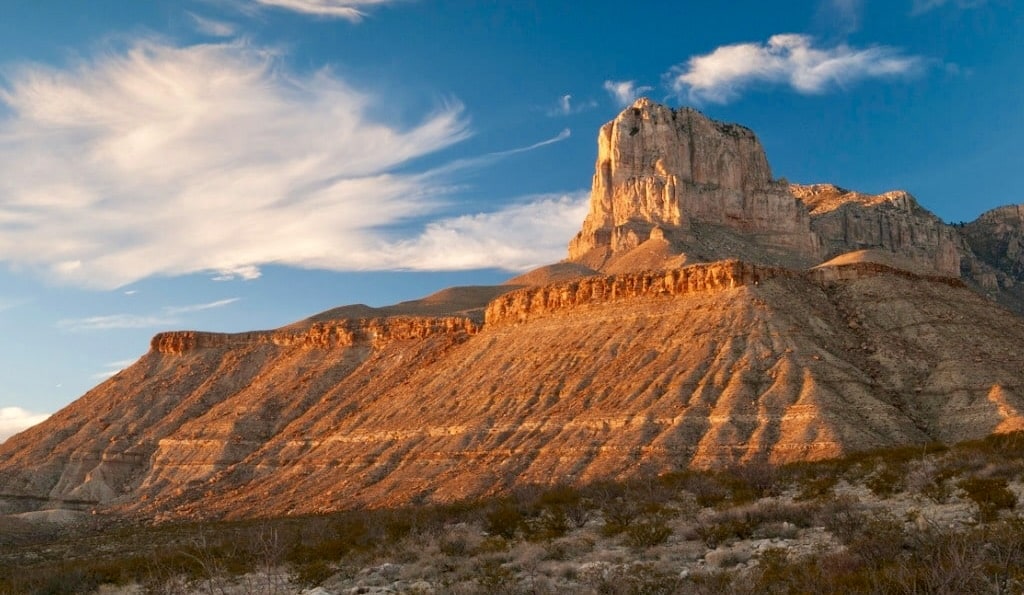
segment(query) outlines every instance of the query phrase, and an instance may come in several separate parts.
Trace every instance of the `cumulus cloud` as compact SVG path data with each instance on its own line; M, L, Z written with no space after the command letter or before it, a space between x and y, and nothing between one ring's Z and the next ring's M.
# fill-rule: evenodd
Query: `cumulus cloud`
M7 438L25 429L42 422L49 417L49 414L38 413L25 410L19 407L0 407L0 443L4 442Z
M987 3L987 0L913 0L911 15L917 16L945 6L950 5L960 9L968 9L981 7Z
M457 143L471 134L459 104L452 102L410 126L384 125L368 115L380 101L356 90L328 70L305 74L289 72L278 54L239 42L178 47L140 40L124 51L111 51L67 69L27 66L9 73L0 94L0 260L70 283L101 288L119 287L145 277L210 271L222 278L256 278L263 263L342 270L374 268L374 260L364 248L379 241L378 228L420 218L438 207L453 184L437 171L394 171L409 161ZM100 321L96 324L153 324L151 320Z
M654 89L649 86L637 86L634 80L624 81L616 81L606 80L603 85L604 89L608 92L617 105L624 107L629 105L643 94Z
M724 103L734 99L747 88L758 83L786 85L801 94L816 94L871 78L888 78L912 75L923 67L924 59L914 56L906 56L897 48L882 46L856 48L843 44L828 48L814 47L812 37L798 34L773 35L766 44L744 43L719 47L709 54L691 58L684 64L677 66L667 75L672 89L678 94L687 95L691 101Z
M355 22L362 20L366 16L362 8L391 3L395 0L254 0L261 5L279 8L323 17L340 18Z
M180 315L223 307L237 302L241 298L229 298L208 303L163 307L162 313L143 315L122 313L61 320L57 323L57 328L74 332L122 329L163 328L181 323Z
M513 270L525 270L560 260L565 256L568 239L577 232L588 210L589 193L585 190L576 192L525 197L502 209L492 212L460 216L432 222L416 238L379 245L378 251L394 268L405 267L420 269L478 268L495 267Z

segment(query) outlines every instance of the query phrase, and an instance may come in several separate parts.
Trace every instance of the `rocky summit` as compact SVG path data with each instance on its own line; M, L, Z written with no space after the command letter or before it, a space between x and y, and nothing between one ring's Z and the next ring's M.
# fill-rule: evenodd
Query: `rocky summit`
M601 129L589 213L565 260L492 287L457 288L387 308L343 306L277 330L226 335L188 331L159 334L141 359L42 423L0 444L0 513L55 508L90 509L151 519L272 516L409 503L443 502L494 494L525 484L622 478L642 472L823 459L877 447L960 441L1024 428L1024 208L999 208L967 224L947 225L902 190L872 196L826 184L794 185L773 177L762 147L751 130L641 99Z

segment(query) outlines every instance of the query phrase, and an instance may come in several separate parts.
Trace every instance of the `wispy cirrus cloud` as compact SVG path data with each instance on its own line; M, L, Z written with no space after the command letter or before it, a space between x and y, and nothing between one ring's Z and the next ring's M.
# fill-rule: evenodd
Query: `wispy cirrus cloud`
M858 48L843 44L827 47L816 47L811 36L799 34L774 35L765 43L742 43L719 47L709 54L692 57L685 63L674 67L666 76L671 90L696 102L726 103L733 100L750 87L758 84L786 86L802 94L819 94L868 79L904 77L914 75L923 69L926 61L921 57L904 55L900 49L888 46L874 46Z
M164 311L168 314L172 315L196 312L219 308L238 302L240 298L234 297L206 303L181 306L174 306L165 308Z
M44 421L48 418L50 414L29 411L19 407L0 407L0 443L4 442L9 437L21 431Z
M180 315L224 307L239 301L239 298L229 298L207 303L164 307L159 314L141 314L122 313L61 320L57 322L57 327L63 330L75 332L124 329L165 328L183 322Z
M860 29L864 6L864 0L822 0L818 10L818 18L838 29L844 34L852 33Z
M235 36L238 30L237 26L231 23L201 16L190 11L188 14L192 20L196 30L203 34L215 37L231 37Z
M105 369L92 375L91 378L94 380L104 380L113 376L136 362L136 359L126 359L108 363L104 367Z
M565 94L559 98L555 106L551 107L546 110L546 114L551 117L560 116L567 116L580 113L596 107L597 103L595 100L579 101L574 100L572 94Z
M279 8L322 17L339 18L355 22L362 20L366 15L365 8L391 3L396 0L254 0L257 4L269 7Z
M619 81L606 80L602 86L609 94L613 100L618 106L623 107L628 106L644 93L653 90L654 87L638 85L633 80Z
M238 42L177 47L141 39L123 51L109 51L66 70L30 65L8 72L0 96L0 204L0 259L71 284L111 289L150 276L213 271L224 277L254 278L263 263L344 270L372 268L375 264L348 256L379 240L377 228L428 214L440 205L453 183L435 171L392 171L409 161L457 143L471 134L459 103L448 103L411 126L385 125L367 115L379 100L354 89L328 69L304 75L288 71L277 53Z
M95 316L71 319L63 319L57 322L57 328L74 332L125 329L138 329L167 327L177 323L179 319L167 316L126 314L118 314Z
M952 6L959 9L969 9L981 7L987 3L987 0L913 0L911 11L911 16L918 16L939 8L946 6Z
M0 312L6 311L19 306L25 303L27 301L22 300L7 298L0 297Z

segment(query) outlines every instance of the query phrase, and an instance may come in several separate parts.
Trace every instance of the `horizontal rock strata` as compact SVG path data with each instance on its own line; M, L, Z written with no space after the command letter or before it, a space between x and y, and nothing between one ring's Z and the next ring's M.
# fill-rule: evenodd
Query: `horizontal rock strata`
M0 449L0 484L5 494L45 506L65 499L149 517L250 516L319 512L351 507L442 501L489 494L556 477L574 482L629 475L640 469L666 470L762 460L777 462L824 458L857 449L978 437L1021 427L1024 324L1006 320L1005 311L944 277L925 278L872 263L802 272L729 262L665 272L603 277L510 292L492 302L482 329L437 319L401 321L387 341L373 341L365 329L380 329L377 323L340 323L362 340L271 340L266 332L247 335L165 335L139 362L104 383L44 424L13 438Z

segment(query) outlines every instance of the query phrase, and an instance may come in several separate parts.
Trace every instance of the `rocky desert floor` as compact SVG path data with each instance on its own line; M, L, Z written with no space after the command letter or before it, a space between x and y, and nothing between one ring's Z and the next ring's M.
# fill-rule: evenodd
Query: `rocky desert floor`
M1019 593L1024 586L1024 524L1018 507L1024 492L1024 434L1016 433L948 448L936 445L860 453L836 460L779 467L753 465L712 472L687 472L575 487L557 485L522 489L507 497L442 506L358 511L314 517L137 526L64 511L5 517L0 558L0 593L303 593L309 595L372 593L516 593L644 594L649 593Z

